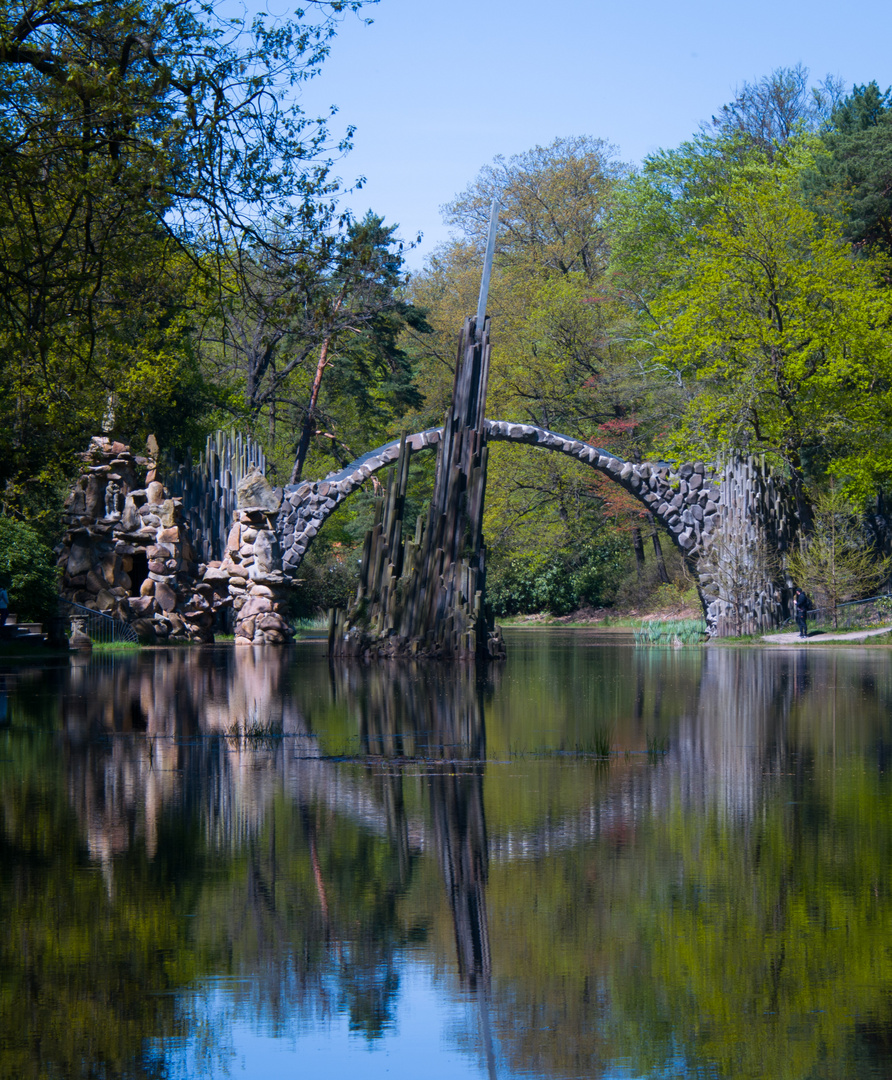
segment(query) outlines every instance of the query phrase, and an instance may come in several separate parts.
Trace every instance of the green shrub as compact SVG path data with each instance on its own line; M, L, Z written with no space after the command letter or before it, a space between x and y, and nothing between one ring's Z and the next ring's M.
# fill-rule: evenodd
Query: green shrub
M488 602L494 616L502 617L546 611L555 615L564 615L583 607L598 607L611 604L615 598L618 585L627 573L630 556L628 540L614 531L600 533L579 548L566 548L553 552L518 555L490 567L487 582Z
M0 582L6 587L9 594L10 610L18 615L20 621L38 621L46 623L57 611L59 573L52 550L43 542L34 528L13 518L0 516Z
M288 615L295 619L309 619L334 607L346 607L355 597L358 582L359 560L361 551L336 543L329 546L321 545L311 548L301 565L299 573L300 585L294 592Z

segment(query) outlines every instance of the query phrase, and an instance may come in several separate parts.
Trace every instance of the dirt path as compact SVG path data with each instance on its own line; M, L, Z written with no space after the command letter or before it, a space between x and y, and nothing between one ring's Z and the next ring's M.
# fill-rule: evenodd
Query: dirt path
M892 630L892 625L878 629L862 630L840 633L810 632L807 642L820 643L828 641L849 641L856 642L863 641L865 638L884 634ZM763 636L762 640L772 644L805 644L806 642L800 639L798 631L776 635L769 635Z

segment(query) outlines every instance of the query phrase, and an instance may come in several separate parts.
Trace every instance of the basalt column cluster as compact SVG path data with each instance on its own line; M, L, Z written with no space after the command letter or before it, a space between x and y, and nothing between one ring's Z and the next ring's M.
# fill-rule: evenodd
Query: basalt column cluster
M478 332L476 318L465 322L459 347L452 401L439 445L434 489L426 522L417 521L413 539L404 539L403 516L410 451L408 440L402 440L396 472L391 481L383 514L366 538L357 599L348 611L333 611L330 623L330 650L333 655L358 656L411 654L458 659L474 659L501 656L504 650L498 633L488 625L483 600L485 585L485 552L482 529L488 454L484 411L490 358L488 319Z

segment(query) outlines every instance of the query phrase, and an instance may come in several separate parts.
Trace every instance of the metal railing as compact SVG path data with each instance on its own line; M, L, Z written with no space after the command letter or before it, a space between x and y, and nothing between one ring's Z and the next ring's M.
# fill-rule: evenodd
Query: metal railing
M95 644L107 644L119 642L138 644L138 636L131 626L106 614L65 599L60 598L60 615L64 618L82 620L83 630Z
M892 623L892 594L887 593L865 599L838 604L836 610L835 629L856 629L878 623ZM807 624L816 627L834 627L834 608L826 606L817 606L809 609L806 615ZM781 627L795 625L795 613L783 622Z

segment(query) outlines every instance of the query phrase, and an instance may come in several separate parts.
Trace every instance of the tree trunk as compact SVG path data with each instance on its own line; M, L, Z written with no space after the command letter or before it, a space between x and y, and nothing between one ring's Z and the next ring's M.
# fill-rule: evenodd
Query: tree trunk
M640 586L644 575L645 567L645 555L641 529L637 525L632 528L632 539L636 560L637 578Z
M648 513L647 517L649 522L652 527L652 539L658 570L660 582L663 584L669 584L669 577L666 568L656 524L652 513Z
M291 485L299 483L312 436L315 431L315 412L324 371L328 364L328 356L330 341L328 336L323 342L311 392L310 400L302 427L295 463L289 482Z

